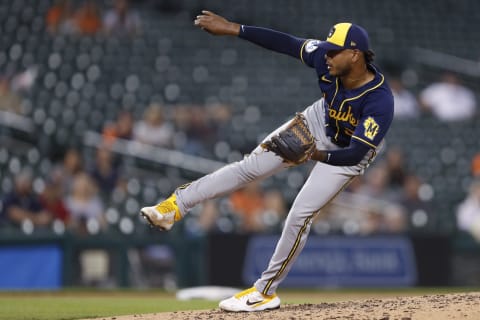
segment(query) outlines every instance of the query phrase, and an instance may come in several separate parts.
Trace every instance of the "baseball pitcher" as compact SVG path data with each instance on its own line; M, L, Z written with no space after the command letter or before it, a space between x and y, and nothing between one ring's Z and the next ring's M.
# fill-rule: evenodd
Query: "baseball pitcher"
M286 168L313 160L316 164L291 207L278 243L267 268L252 287L220 302L220 308L227 311L258 311L279 308L280 300L276 293L276 289L288 273L305 244L315 215L346 187L351 180L362 173L375 158L392 121L393 115L393 96L383 74L372 63L374 55L369 46L368 33L361 27L349 22L338 23L331 28L325 40L304 39L270 29L237 24L209 11L203 11L194 21L194 25L214 35L237 36L267 49L292 56L315 70L322 97L267 136L264 141L242 160L228 165L189 184L177 188L169 198L157 205L141 208L141 214L151 225L167 231L192 208L203 201L224 195L254 180L266 177Z

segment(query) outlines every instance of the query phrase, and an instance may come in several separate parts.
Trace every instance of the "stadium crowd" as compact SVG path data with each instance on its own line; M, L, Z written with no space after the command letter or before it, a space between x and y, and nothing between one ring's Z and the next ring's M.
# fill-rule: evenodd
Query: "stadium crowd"
M24 155L17 155L7 145L0 147L1 180L0 215L0 230L23 234L50 232L61 234L67 232L79 237L108 232L117 228L122 217L127 217L142 233L148 230L137 214L141 205L164 199L178 182L187 182L192 176L163 168L161 163L142 167L141 161L117 152L114 146L118 141L169 151L178 151L186 155L223 162L233 162L252 150L262 137L248 128L270 120L278 124L282 119L262 115L262 107L248 105L243 98L226 102L221 101L222 93L244 93L248 81L238 75L221 89L217 99L207 99L205 103L177 101L169 96L180 90L174 85L166 85L163 100L152 93L148 99L121 104L115 99L114 113L90 109L75 112L91 113L91 128L102 138L93 149L65 135L63 144L42 149L43 143L34 144ZM44 31L52 46L45 70L21 56L23 50L14 46L0 56L2 75L0 79L0 133L17 143L23 138L15 133L19 126L13 126L12 114L39 125L41 134L61 128L60 124L48 124L47 117L31 99L30 92L37 86L45 87L54 101L48 104L49 112L61 114L64 119L69 119L67 109L62 105L55 110L55 102L61 94L62 85L82 88L82 95L63 94L73 101L91 96L83 83L99 77L94 66L94 48L84 67L81 53L73 53L76 67L87 75L77 81L73 70L70 85L49 69L67 73L70 66L61 69L62 60L55 56L54 48L72 37L92 44L100 38L138 40L149 31L143 17L146 13L127 0L118 0L102 3L92 0L57 0L48 7L43 18ZM380 234L406 234L431 229L436 212L436 202L441 201L435 194L436 183L412 165L414 155L408 145L390 143L387 135L387 148L367 174L354 180L342 194L320 213L311 230L317 234L367 235ZM210 233L278 233L292 199L291 194L297 191L310 168L308 164L288 174L281 173L274 179L251 184L220 199L199 205L185 220L180 231L190 236L199 236ZM395 98L395 120L405 124L426 119L449 125L461 124L478 118L478 103L475 92L467 85L461 72L438 72L437 80L415 86L411 70L403 70L402 66L385 64L385 70ZM464 198L454 202L455 232L464 232L480 243L480 149L475 156L465 160L472 169L464 181ZM181 73L164 53L171 49L171 41L160 39L157 48L161 53L155 60L156 73L163 78L173 78ZM193 70L194 86L200 86L209 75L208 68L201 64ZM241 59L235 51L225 50L219 58L226 67ZM77 128L80 122L74 116L68 127ZM107 99L101 96L90 99L108 105ZM126 235L133 233L132 228L122 226L121 231ZM199 50L190 60L195 60L207 52ZM107 91L114 97L115 89L113 84ZM298 88L299 84L292 80L289 87ZM126 88L127 95L135 90ZM134 80L125 87L136 85ZM100 125L94 126L97 117ZM107 48L100 55L109 53Z

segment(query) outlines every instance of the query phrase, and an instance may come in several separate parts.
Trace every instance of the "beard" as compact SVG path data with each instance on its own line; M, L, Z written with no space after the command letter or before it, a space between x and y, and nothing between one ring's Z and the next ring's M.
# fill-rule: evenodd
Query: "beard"
M348 75L351 71L351 66L345 65L341 66L337 65L332 68L329 69L329 74L332 76L339 77L343 77Z

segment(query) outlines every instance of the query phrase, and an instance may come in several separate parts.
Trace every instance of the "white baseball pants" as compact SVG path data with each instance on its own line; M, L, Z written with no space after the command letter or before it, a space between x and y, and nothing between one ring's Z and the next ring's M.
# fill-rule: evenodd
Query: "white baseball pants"
M255 283L257 290L268 295L273 294L279 285L286 276L305 245L313 219L317 213L348 185L355 176L362 174L374 157L374 151L370 150L359 165L346 167L334 166L319 162L316 163L307 180L298 194L289 212L281 235L267 268ZM246 156L240 161L228 165L193 182L185 188L179 188L175 191L180 211L184 214L200 202L227 194L245 185L254 180L264 178L288 167L282 158L257 146L252 153ZM320 150L334 150L339 149L325 134L324 101L320 99L303 111L310 129L316 140L316 147ZM289 121L278 128L265 138L266 141L273 135L277 134L288 125Z

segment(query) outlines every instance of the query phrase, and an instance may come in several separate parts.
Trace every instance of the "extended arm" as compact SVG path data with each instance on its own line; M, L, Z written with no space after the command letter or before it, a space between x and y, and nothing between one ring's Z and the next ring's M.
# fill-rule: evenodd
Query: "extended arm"
M229 21L224 18L209 11L204 10L201 15L198 15L194 23L195 25L212 34L217 35L224 35L237 36L270 50L289 55L296 58L300 58L301 49L305 41L305 39L295 37L291 35L270 29L243 25Z
M238 36L240 32L240 24L228 21L228 20L207 10L203 10L201 15L198 15L194 21L194 25L214 35L223 35Z

